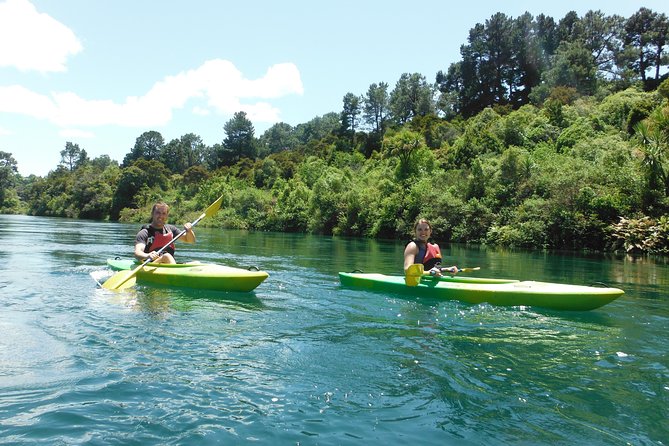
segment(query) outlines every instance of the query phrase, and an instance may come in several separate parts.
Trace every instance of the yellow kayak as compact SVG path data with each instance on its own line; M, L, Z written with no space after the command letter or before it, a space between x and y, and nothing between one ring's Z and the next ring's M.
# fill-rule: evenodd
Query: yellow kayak
M166 286L182 287L223 291L233 291L248 292L253 290L258 286L269 276L267 272L255 270L249 270L208 263L193 262L181 264L159 264L149 263L143 268L137 272L137 280L141 282L158 284ZM116 271L129 270L141 265L133 260L107 259L107 265Z

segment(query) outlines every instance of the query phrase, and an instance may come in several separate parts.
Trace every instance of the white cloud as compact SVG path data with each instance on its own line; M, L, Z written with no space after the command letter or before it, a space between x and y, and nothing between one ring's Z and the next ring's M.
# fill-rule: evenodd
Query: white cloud
M66 71L66 57L79 53L83 48L76 36L69 28L46 14L38 13L34 6L27 0L8 0L0 4L0 43L0 67L14 67L22 71L28 71L33 70L43 72Z
M3 127L0 127L0 136L5 136L12 135L13 133L13 132Z
M271 123L279 121L279 114L280 112L278 108L274 107L268 103L262 102L247 105L241 104L236 111L242 111L246 112L247 116L251 121L266 122Z
M251 81L247 80L242 81L243 93L252 96L264 98L277 98L291 93L303 94L303 88L300 79L299 71L295 65L291 63L285 63L272 66L268 69L267 74L261 79Z
M292 94L303 94L303 88L298 68L292 63L278 64L270 67L262 78L253 80L245 79L240 71L229 61L217 59L206 62L198 68L167 77L157 83L142 97L128 96L123 104L109 100L92 100L82 98L73 92L52 92L47 95L37 93L18 85L0 86L0 112L21 114L48 120L61 127L88 127L104 125L115 125L127 127L145 127L166 125L171 119L173 111L183 108L188 100L204 100L207 106L222 114L231 115L238 111L245 111L252 121L275 122L279 120L280 110L265 101L253 102L252 99L273 99ZM195 113L201 115L209 111L199 106Z
M64 129L59 132L59 136L66 138L92 138L96 135L93 132L76 129Z
M207 109L202 107L196 106L194 108L193 106L192 112L193 114L201 116L207 116L211 114L211 112Z
M31 91L24 87L17 85L0 86L0 112L13 113L27 115L43 119L48 119L52 116L57 113L54 103L47 97Z

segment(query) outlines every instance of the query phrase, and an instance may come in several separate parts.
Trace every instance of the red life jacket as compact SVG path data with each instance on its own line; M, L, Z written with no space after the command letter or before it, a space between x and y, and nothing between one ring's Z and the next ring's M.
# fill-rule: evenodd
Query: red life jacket
M436 265L441 263L442 258L439 246L435 243L426 243L425 248L421 247L421 244L414 240L418 248L418 252L414 259L414 263L422 263L426 271L432 268Z
M147 228L149 235L147 243L144 250L145 253L148 253L152 251L157 251L163 247L169 245L163 252L167 252L174 256L175 252L175 247L173 242L173 234L169 227L165 226L167 233L164 233L152 227Z

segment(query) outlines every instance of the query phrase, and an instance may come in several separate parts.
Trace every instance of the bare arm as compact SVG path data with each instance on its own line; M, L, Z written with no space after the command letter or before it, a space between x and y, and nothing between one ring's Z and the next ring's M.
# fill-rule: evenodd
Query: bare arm
M414 264L415 257L418 252L418 248L415 242L411 241L406 247L404 253L404 271L406 272L410 265Z
M134 253L135 256L138 261L142 261L146 260L149 256L149 254L144 252L144 250L146 245L147 244L139 242L135 244Z

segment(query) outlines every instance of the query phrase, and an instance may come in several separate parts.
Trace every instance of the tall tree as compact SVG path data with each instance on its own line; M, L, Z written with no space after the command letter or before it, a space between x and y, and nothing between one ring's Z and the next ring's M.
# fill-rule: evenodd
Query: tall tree
M298 142L295 130L292 126L284 122L280 122L273 125L260 136L260 144L263 154L270 154L279 152L285 150L291 150L295 148Z
M16 161L11 153L0 151L0 208L4 205L6 199L7 193L10 188L14 187L18 170Z
M555 53L560 43L559 36L558 26L552 17L541 14L535 18L536 30L536 37L544 59L544 62L547 63L549 57Z
M61 158L61 164L65 166L69 171L72 171L84 164L88 161L88 157L86 151L80 148L78 144L75 144L70 142L66 142L65 149L60 152Z
M476 24L469 32L468 40L469 44L461 46L462 61L459 69L456 73L461 77L460 81L462 85L461 102L460 108L463 114L468 117L476 114L476 113L492 103L492 98L490 92L490 80L483 76L483 72L481 67L486 58L485 30L483 24Z
M513 21L503 13L496 13L486 22L484 38L486 39L486 51L484 61L481 67L481 74L490 81L490 93L493 104L499 104L503 105L508 103L511 89L513 88L513 60L511 40L513 25Z
M400 125L409 122L414 116L424 116L434 112L433 87L426 80L424 76L418 73L403 73L396 84L395 88L390 95L390 107L393 117Z
M200 136L191 133L183 135L180 139L173 140L163 147L159 158L165 166L175 173L183 173L189 168L194 166L203 164L205 156L206 148Z
M580 31L579 24L579 18L578 14L574 11L569 11L558 23L558 30L557 28L558 38L557 43L565 41L570 42L575 41L580 36L579 31Z
M353 141L355 138L355 134L361 112L361 98L349 92L343 97L343 109L341 113L341 127L344 134L348 135Z
M173 139L163 146L160 157L160 161L173 173L184 173L188 166L185 151L179 139Z
M364 122L368 124L374 133L380 134L383 130L389 113L389 103L388 84L384 82L371 84L367 92L362 99L363 103L362 112Z
M587 12L579 22L579 40L591 53L594 64L599 72L607 76L618 76L615 62L622 49L622 39L624 19L619 15L607 16L600 11L591 11Z
M546 65L546 59L542 55L540 40L537 36L537 25L533 22L533 18L529 13L525 13L512 22L511 48L512 62L509 79L509 102L517 108L529 102L529 96L533 88L540 83L541 75Z
M234 114L232 118L224 125L224 129L226 136L223 142L223 148L224 152L221 161L223 165L234 164L242 158L255 158L257 151L257 143L254 135L255 131L252 123L247 117L246 112L241 111Z
M592 57L590 50L585 47L579 42L563 42L560 46L556 54L551 68L544 73L543 80L547 88L562 87L570 87L576 90L580 95L590 95L594 94L597 84L597 68Z
M464 80L462 74L462 69L463 63L460 61L450 65L447 72L438 71L436 77L436 84L440 93L436 106L444 115L447 119L451 119L460 114L463 114L464 105L466 101L466 97L464 93Z
M158 131L148 131L143 133L137 138L134 146L128 154L124 158L123 163L123 167L127 167L135 161L141 158L148 160L155 160L159 159L161 151L165 144L163 136Z
M655 66L655 81L659 84L661 77L660 73L662 68L669 65L669 60L666 49L669 37L669 20L665 14L661 13L656 16L652 26L654 30L651 36L651 46L653 50L653 62Z
M666 15L656 13L643 6L624 23L624 36L623 40L625 45L627 66L633 70L640 78L647 89L655 88L660 80L660 73L662 66L667 66L666 49L669 25ZM652 80L648 78L649 71L655 68L655 76Z
M539 82L541 73L548 59L544 52L546 47L551 47L556 31L554 25L546 17L541 16L543 28L538 29L530 14L525 14L514 20L501 13L497 13L483 24L476 24L469 32L468 43L460 48L462 60L450 66L447 73L439 72L437 76L437 84L441 93L439 107L448 116L454 112L468 117L472 116L489 106L511 104L518 107L528 102L529 93ZM543 41L537 37L540 31Z

